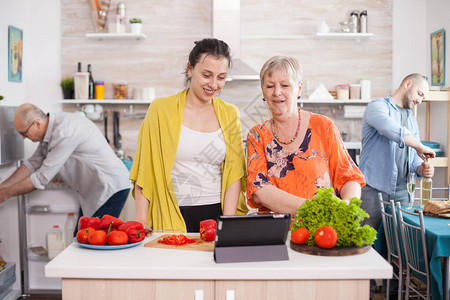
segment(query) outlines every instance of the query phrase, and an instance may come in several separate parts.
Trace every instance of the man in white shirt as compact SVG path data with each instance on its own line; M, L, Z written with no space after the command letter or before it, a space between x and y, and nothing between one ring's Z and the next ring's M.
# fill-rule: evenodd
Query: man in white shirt
M36 189L43 189L57 175L68 185L80 194L81 215L102 217L105 213L118 217L127 198L131 185L128 170L121 160L116 156L95 124L79 113L66 113L62 112L47 114L37 107L31 104L23 104L17 110L14 117L14 123L17 130L23 137L39 143L35 153L8 178L0 186L0 204L14 196L28 193Z

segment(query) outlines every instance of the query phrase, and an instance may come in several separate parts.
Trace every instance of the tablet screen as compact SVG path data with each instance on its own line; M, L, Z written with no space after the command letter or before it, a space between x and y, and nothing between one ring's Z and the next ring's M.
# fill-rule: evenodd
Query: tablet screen
M218 220L217 232L215 245L216 247L239 246L273 245L285 244L287 237L291 217L290 214L269 214L265 215L255 215L233 216L220 216Z

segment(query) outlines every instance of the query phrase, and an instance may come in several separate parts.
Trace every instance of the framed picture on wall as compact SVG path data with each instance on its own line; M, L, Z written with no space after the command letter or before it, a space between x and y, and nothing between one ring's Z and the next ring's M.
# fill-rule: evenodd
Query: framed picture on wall
M10 25L8 28L8 81L18 82L22 82L22 68L23 46L23 31L16 27Z
M431 86L445 86L445 32L444 28L434 32L430 34L431 46Z

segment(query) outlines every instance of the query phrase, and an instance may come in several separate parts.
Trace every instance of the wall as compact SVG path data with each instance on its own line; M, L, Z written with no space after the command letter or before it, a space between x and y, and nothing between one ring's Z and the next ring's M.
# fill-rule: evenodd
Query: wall
M303 65L304 79L317 86L321 83L333 90L336 84L347 83L356 83L360 77L368 77L372 79L372 96L380 96L389 92L392 80L392 6L391 0L371 2L354 0L343 3L330 0L322 1L320 6L313 4L309 1L287 0L281 3L269 0L242 0L241 5L241 58L257 71L269 57L276 54L295 56ZM183 73L189 51L193 46L193 41L212 36L212 1L161 1L143 2L135 0L127 1L127 16L143 18L143 31L149 38L144 41L101 41L86 39L84 33L95 31L90 18L88 2L82 0L74 1L64 0L62 4L62 56L61 73L65 76L72 76L76 69L77 62L82 61L85 70L87 63L92 63L94 79L106 81L105 98L112 98L112 82L120 78L129 81L129 98L134 87L156 86L156 96L164 96L176 93L183 88ZM314 35L321 20L326 20L333 31L337 28L339 21L347 20L352 9L369 10L368 32L374 32L375 38L360 41L319 39ZM259 81L234 81L228 83L221 95L227 101L242 100L248 101L261 99ZM125 150L129 155L134 156L136 144L136 131L140 124L140 119L121 122L121 133ZM127 107L106 107L110 110L119 110L131 120ZM137 113L145 113L146 105L132 108ZM113 0L110 7L110 13L114 13L118 2ZM342 122L337 125L349 128L349 122ZM78 108L64 106L64 110L73 110ZM246 103L238 103L245 107ZM357 132L361 126L356 126Z
M426 1L426 34L425 38L426 52L426 73L430 79L431 78L430 39L430 34L433 32L443 28L446 32L446 42L445 53L446 57L445 68L445 86L440 88L447 90L450 80L450 73L449 69L450 65L449 61L450 55L448 35L450 28L450 21L448 17L448 12L450 9L450 1L444 1L432 0L430 1ZM430 140L433 141L439 142L447 155L449 155L449 149L447 149L447 122L448 102L442 103L432 103L430 112L431 114ZM438 168L433 179L433 183L435 187L441 187L445 186L445 169ZM422 115L419 125L423 124L421 127L421 137L425 136L424 130L425 126L425 122L424 109L421 109Z
M60 0L44 0L40 1L24 0L0 0L0 60L0 95L6 97L0 104L16 106L26 102L30 102L40 106L46 110L60 110L60 105L55 105L54 100L60 97L59 81L60 75L60 28L59 24L60 10ZM20 267L19 261L18 220L18 200L15 196L0 206L0 240L0 254L8 261L16 261L16 282L13 288L19 290L21 286ZM9 82L7 73L8 67L8 28L10 24L23 30L23 66L22 82ZM15 170L15 164L0 166L0 183ZM29 156L37 146L28 140L25 143L25 155Z

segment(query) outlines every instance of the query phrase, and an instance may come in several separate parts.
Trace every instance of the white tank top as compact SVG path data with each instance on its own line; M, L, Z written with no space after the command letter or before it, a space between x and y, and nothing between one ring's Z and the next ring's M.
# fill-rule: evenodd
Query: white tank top
M192 206L216 204L221 202L221 186L222 174L221 165L225 159L226 147L221 128L214 132L208 133L199 132L182 126L181 133L174 164L171 174L176 198L178 202L179 206Z

